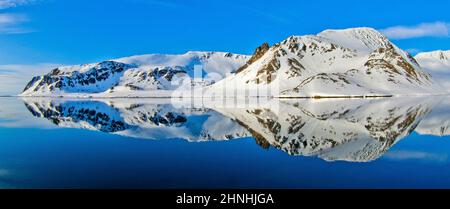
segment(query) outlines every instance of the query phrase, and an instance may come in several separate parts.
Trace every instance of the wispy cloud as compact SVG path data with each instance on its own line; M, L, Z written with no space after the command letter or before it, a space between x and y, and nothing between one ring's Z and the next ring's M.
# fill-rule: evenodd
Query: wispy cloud
M0 25L12 25L24 22L24 21L28 21L27 20L26 16L19 14L14 14L2 13L4 14L0 14Z
M414 26L395 26L380 30L388 37L392 39L405 39L425 37L449 37L450 33L450 23L442 22L436 22L432 23L424 23Z
M33 31L22 26L23 23L28 22L28 17L25 15L21 14L1 13L0 14L0 34L13 34L28 33Z
M56 67L61 66L60 64L48 63L39 63L41 64L24 65L16 64L4 65L0 65L0 74L9 74L28 75L38 75L49 72L50 69Z
M41 63L42 64L28 65L0 65L0 95L16 95L21 92L26 84L30 81L33 76L40 75L47 73L52 69L62 65L61 64Z
M35 0L0 0L0 9L5 9L20 6L35 2Z
M33 30L31 30L23 26L24 23L29 21L29 20L27 16L22 14L4 13L0 13L0 34L20 34L33 32ZM37 0L0 0L0 10L26 5L32 3L37 2Z
M385 154L383 157L392 160L402 161L405 160L427 160L431 161L442 162L447 161L448 157L447 155L438 154L434 153L430 153L418 151L412 151L401 150L397 151L391 151Z

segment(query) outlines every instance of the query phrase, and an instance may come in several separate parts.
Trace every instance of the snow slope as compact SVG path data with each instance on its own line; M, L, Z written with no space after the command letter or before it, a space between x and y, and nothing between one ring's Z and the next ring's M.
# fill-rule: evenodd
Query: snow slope
M245 66L237 71L237 73L211 86L207 91L207 95L221 96L223 91L231 92L233 96L253 95L256 91L258 95L268 95L277 97L356 96L375 96L443 93L441 87L434 83L430 75L422 70L413 57L393 44L382 34L371 28L354 28L343 30L326 30L316 35L298 36L292 36L281 42L271 47L265 44L258 48L253 56Z
M420 53L415 56L415 58L423 69L430 73L436 81L444 87L446 91L450 91L450 50L448 51L437 51Z
M93 64L56 68L46 75L33 78L25 88L21 96L106 97L196 97L189 93L193 90L200 93L201 97L271 96L280 97L329 97L413 95L428 94L439 94L444 92L443 88L435 82L429 74L423 71L415 59L392 43L382 34L372 28L353 28L342 30L327 30L315 35L293 36L271 47L267 43L259 46L252 57L222 52L190 52L180 55L172 55L156 54L127 57ZM421 59L421 63L428 63L425 59Z
M149 97L161 95L170 96L170 92L176 89L184 88L189 89L192 85L197 86L204 86L216 82L224 77L244 64L249 57L230 53L220 52L187 52L186 54L178 55L172 55L154 54L128 57L119 59L84 65L71 66L56 68L46 75L34 77L28 84L21 95L24 96L100 96L104 97L123 96L131 96L135 94ZM200 79L190 79L195 77Z

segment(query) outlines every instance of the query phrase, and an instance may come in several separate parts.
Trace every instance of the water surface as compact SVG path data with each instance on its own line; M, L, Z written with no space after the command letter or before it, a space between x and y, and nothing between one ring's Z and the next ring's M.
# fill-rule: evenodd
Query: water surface
M401 98L298 100L274 100L250 103L240 101L212 102L203 102L199 105L192 102L177 102L167 99L134 99L78 100L40 98L0 98L0 187L5 188L450 188L450 143L449 136L450 97L405 97Z

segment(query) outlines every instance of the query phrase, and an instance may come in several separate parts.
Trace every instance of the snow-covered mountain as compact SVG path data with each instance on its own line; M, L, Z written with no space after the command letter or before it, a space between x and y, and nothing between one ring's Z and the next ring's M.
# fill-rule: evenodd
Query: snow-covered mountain
M371 28L353 28L342 30L326 30L316 35L294 36L272 46L264 44L257 48L252 57L222 52L191 52L181 55L164 55L158 54L129 57L92 64L56 68L46 75L33 78L26 87L21 96L129 97L160 97L179 96L174 90L190 92L193 88L200 91L203 97L222 96L233 96L253 95L254 91L260 96L293 97L378 96L432 94L443 93L442 87L434 82L432 77L422 69L413 57L393 44L382 34ZM196 65L203 66L198 70L194 70ZM203 75L193 75L200 71ZM196 77L192 81L184 79Z
M246 63L248 56L222 52L190 52L180 55L173 55L153 54L129 57L97 63L82 65L62 67L54 69L46 75L34 77L28 84L21 95L24 96L71 96L83 95L96 96L132 96L139 92L144 96L170 96L170 90L178 89L184 87L189 88L193 85L203 86L216 82ZM199 74L194 75L194 68L200 65ZM203 77L203 79L186 79L184 78Z
M440 93L442 90L439 85L435 84L429 74L423 71L413 57L393 44L382 34L371 28L355 28L343 30L326 30L316 35L298 36L292 36L281 42L269 47L267 43L259 47L251 59L233 75L213 85L207 92L210 95L220 96L222 91L237 92L248 95L257 90L259 95L266 93L272 96L284 97L347 96L373 96L400 95ZM260 89L271 89L266 91Z
M423 69L430 73L434 77L435 81L444 86L447 91L450 91L450 51L443 51L439 51L427 52L416 54L415 58Z

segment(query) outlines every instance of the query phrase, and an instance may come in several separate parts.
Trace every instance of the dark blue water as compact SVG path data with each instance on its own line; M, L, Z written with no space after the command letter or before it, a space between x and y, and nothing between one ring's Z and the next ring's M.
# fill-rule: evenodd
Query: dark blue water
M450 188L450 163L448 159L450 152L450 137L440 134L422 133L431 128L422 124L434 124L433 110L439 110L439 117L445 113L441 106L445 101L438 104L431 103L417 123L411 125L413 130L410 134L396 139L396 143L374 158L362 159L346 158L331 160L318 153L308 156L292 153L276 147L273 141L270 146L259 145L253 136L239 138L235 137L225 140L203 140L199 141L173 138L149 139L147 134L141 138L114 132L91 130L73 126L83 121L78 120L69 127L48 118L50 114L44 107L40 109L46 116L38 117L33 115L22 100L17 98L2 98L0 108L0 187L5 188ZM187 121L179 119L177 123L163 122L158 124L161 130L168 126L181 128ZM130 122L122 111L120 117L128 124L136 124ZM158 128L140 129L139 132L153 131L158 133ZM136 126L128 125L126 130L137 130ZM210 112L203 117L212 118L214 114ZM329 152L331 149L319 150L321 154ZM66 115L59 114L59 118L68 118L74 120ZM186 112L187 120L200 116L189 116ZM405 115L413 109L407 106ZM191 135L195 137L198 130L194 130ZM445 125L445 121L441 121L437 124ZM201 126L197 125L197 129L208 125ZM445 126L436 129L444 130ZM346 152L352 151L346 148Z

